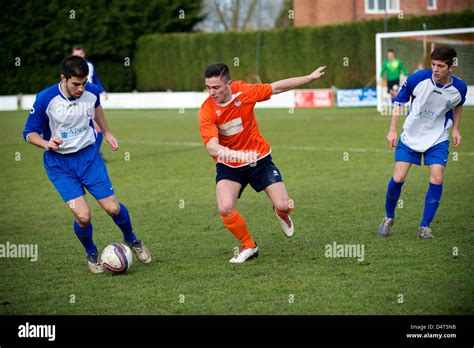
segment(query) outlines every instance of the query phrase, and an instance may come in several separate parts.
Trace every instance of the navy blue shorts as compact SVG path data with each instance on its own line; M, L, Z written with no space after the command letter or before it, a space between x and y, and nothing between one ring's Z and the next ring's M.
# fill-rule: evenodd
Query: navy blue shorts
M44 156L44 165L48 177L65 202L79 197L85 195L85 187L97 201L114 195L114 190L102 158L96 148L95 144L93 144L75 153L67 154L60 154L53 151L45 151Z
M221 163L216 163L216 184L221 180L229 180L240 183L242 187L239 193L239 199L248 183L257 193L263 190L268 186L278 182L283 182L283 181L280 171L272 161L272 157L269 155L257 161L256 166L252 167L248 165L241 167L233 168Z
M396 148L395 155L395 161L407 162L412 164L421 165L421 159L423 155L424 161L424 165L428 165L437 164L441 165L446 166L448 158L449 152L449 140L444 141L435 145L424 152L423 153L415 151L406 145L400 140L399 141Z

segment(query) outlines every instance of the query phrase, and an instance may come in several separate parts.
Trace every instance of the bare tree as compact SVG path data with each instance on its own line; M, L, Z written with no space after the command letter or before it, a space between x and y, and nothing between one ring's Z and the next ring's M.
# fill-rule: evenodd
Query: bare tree
M283 0L204 0L204 6L207 16L205 20L198 28L204 31L242 31L256 29L266 29L273 28L283 5Z

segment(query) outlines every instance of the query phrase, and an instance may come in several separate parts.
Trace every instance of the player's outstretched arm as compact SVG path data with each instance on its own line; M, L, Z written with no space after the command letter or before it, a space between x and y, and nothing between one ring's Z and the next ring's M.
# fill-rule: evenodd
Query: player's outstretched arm
M309 75L299 77L295 77L281 80L271 83L272 89L272 95L284 92L298 87L312 82L320 78L325 74L324 70L327 66L321 66Z
M103 111L102 106L99 105L95 110L95 116L94 120L98 125L102 131L106 140L109 144L112 150L114 151L118 149L119 147L117 139L112 135Z
M217 137L212 137L206 144L206 148L210 156L216 158L220 161L237 162L244 162L251 163L255 162L259 158L259 154L254 151L242 151L232 150L219 144Z
M461 104L454 109L453 126L452 131L453 143L454 147L458 147L460 145L461 141L461 135L459 131L459 128L461 116L463 108Z

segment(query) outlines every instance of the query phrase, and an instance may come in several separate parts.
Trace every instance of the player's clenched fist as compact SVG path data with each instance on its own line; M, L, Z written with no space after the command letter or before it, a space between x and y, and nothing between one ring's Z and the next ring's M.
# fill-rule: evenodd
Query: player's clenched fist
M60 145L63 143L62 139L56 136L52 136L54 137L51 137L46 146L46 149L49 150L58 150Z

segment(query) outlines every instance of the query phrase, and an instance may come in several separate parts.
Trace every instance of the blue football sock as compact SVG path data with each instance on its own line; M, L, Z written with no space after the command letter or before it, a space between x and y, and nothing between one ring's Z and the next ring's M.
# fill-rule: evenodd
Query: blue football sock
M133 231L133 230L130 217L127 208L121 203L119 203L120 207L120 211L118 216L112 216L112 219L121 230L124 236L124 240L128 243L130 243L136 240L137 239Z
M82 227L78 224L76 220L74 220L74 231L76 235L82 244L85 249L87 254L89 255L98 251L97 248L92 239L92 233L93 229L92 224L90 224L86 227Z
M429 227L436 213L442 193L442 184L439 185L430 183L429 188L426 195L425 204L423 215L423 218L421 222L420 226L425 226Z
M385 210L386 208L386 217L390 218L394 218L395 216L395 211L396 205L400 196L403 183L398 183L394 181L392 176L389 182L386 197Z
M97 151L100 152L100 148L103 140L103 132L97 132L97 134L96 143L95 143Z

